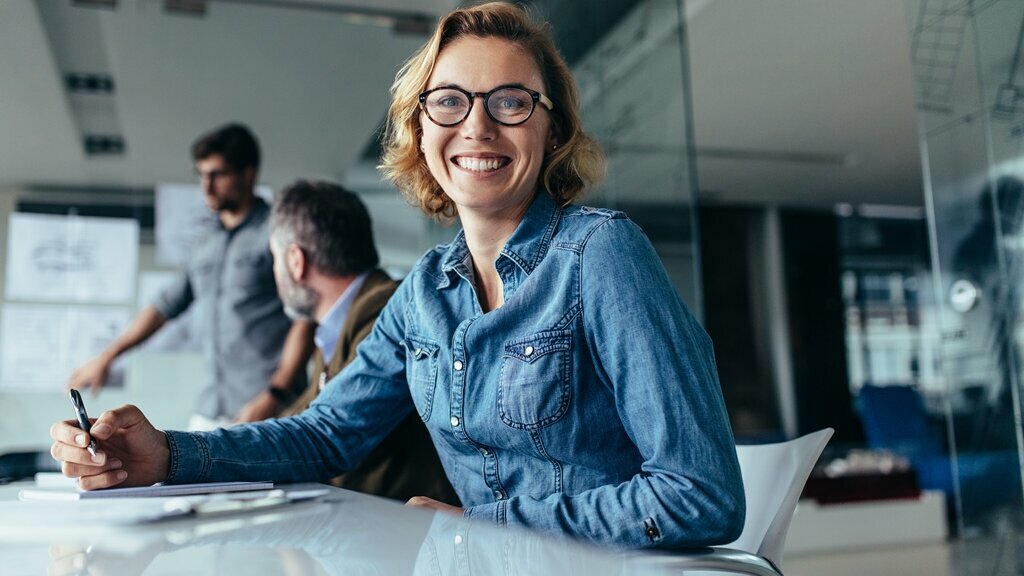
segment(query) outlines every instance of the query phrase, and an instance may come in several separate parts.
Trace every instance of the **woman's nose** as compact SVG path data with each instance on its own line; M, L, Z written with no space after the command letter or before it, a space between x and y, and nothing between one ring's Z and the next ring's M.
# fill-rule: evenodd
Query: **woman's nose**
M495 137L497 129L497 125L490 117L487 113L485 104L482 98L475 102L466 118L462 123L460 127L463 137L468 139L485 140L489 140Z

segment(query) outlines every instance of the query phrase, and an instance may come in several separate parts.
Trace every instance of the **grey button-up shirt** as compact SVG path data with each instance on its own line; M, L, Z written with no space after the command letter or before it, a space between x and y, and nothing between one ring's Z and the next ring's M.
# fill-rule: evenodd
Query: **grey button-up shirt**
M243 405L268 386L269 378L278 366L284 341L292 322L284 313L274 281L272 255L269 248L269 206L258 196L249 216L237 227L228 231L217 218L195 247L185 272L152 303L168 319L176 317L192 305L196 306L195 332L200 340L208 368L208 379L198 400L197 413L209 418L234 417Z

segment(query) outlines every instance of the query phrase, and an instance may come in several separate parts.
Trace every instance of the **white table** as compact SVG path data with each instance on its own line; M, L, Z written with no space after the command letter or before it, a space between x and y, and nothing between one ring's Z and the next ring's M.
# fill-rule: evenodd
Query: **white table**
M0 517L0 574L6 576L76 574L129 576L137 574L156 575L300 575L333 574L429 575L582 574L588 576L678 573L678 566L647 554L615 552L572 541L465 520L456 516L408 507L389 501L334 488L325 499L255 513L251 512L218 517L181 519L134 526L93 526L49 525ZM0 501L16 500L19 485L0 487ZM43 504L38 502L20 502L19 507Z

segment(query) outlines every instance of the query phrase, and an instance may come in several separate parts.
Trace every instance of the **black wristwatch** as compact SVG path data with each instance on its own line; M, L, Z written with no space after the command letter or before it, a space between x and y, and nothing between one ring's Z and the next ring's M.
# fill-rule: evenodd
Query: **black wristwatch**
M286 406L296 399L296 395L290 390L273 386L272 385L268 387L268 391L273 398L279 403Z

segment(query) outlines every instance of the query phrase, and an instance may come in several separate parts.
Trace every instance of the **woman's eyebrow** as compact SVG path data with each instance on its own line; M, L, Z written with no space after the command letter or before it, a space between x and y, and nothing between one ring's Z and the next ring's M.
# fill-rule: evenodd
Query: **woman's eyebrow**
M533 90L521 82L506 82L494 86L490 90L501 88L506 88L510 87ZM449 83L439 82L429 88L431 90L442 88L458 88L456 89L470 91L455 83Z

